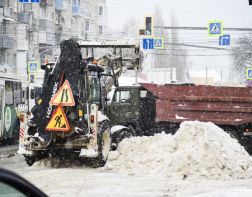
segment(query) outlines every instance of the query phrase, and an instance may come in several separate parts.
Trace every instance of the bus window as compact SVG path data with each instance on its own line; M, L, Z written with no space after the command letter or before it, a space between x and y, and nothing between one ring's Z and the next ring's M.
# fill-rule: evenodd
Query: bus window
M12 105L14 104L13 99L14 101L13 88L13 82L9 81L5 81L5 104L8 105Z
M21 83L19 82L13 82L14 90L14 106L18 106L17 105L22 103L22 90Z

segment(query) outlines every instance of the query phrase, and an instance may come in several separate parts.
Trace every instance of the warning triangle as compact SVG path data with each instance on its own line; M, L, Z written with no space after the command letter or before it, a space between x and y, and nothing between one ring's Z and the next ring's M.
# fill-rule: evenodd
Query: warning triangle
M62 106L74 106L75 104L75 103L72 92L70 85L68 81L69 80L65 80L65 82L63 84L52 99L51 100L49 104L52 105L56 105L56 106L60 104Z
M46 128L46 130L53 131L69 131L70 129L70 127L65 114L61 106L58 106L54 112Z

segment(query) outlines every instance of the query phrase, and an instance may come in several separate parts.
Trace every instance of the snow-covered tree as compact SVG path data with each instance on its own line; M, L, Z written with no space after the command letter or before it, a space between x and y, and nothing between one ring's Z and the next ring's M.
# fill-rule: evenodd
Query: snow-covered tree
M232 47L231 51L235 67L237 72L244 81L245 79L246 66L252 65L252 38L247 36L244 36L237 41L234 47Z
M241 38L236 42L236 44L232 49L232 55L234 60L234 64L237 70L239 71L244 69L246 65L252 65L252 38L250 37L245 36Z

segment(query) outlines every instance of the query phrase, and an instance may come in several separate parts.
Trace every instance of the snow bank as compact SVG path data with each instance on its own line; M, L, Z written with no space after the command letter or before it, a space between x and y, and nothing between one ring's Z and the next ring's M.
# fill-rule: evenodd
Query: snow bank
M113 151L109 155L108 161L105 168L125 172L129 174L144 175L164 175L170 177L181 179L205 179L209 178L216 179L237 179L252 178L252 161L249 155L239 143L220 128L212 123L204 123L196 121L188 121L182 123L179 129L175 135L168 135L164 133L149 137L136 137L123 140L119 145L117 151Z

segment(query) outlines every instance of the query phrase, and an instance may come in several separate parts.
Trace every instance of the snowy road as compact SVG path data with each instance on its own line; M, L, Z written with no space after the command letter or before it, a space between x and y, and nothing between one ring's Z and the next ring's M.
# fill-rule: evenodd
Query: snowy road
M202 181L182 180L176 180L158 176L141 176L122 174L100 168L94 169L86 167L70 168L53 168L40 166L28 167L25 163L23 158L18 155L13 156L15 157L0 159L0 166L14 171L24 177L51 196L168 196L208 196L245 196L247 197L252 195L252 180L232 180L226 181L206 180Z

